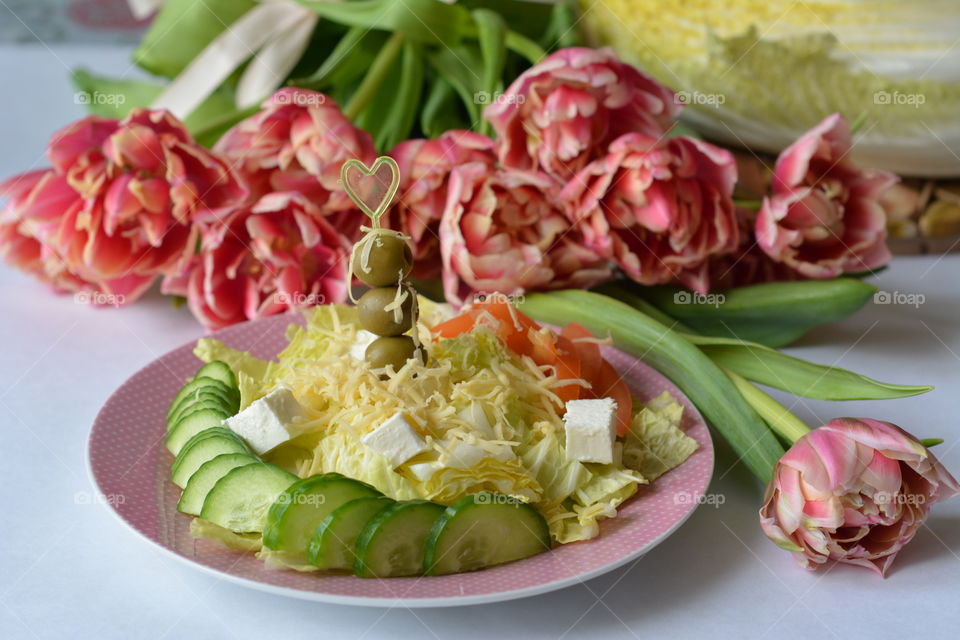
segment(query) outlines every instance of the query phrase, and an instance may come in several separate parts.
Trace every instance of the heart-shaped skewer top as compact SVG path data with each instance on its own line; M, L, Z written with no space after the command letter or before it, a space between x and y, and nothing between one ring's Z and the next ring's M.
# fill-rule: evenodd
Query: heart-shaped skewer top
M371 220L373 228L379 228L379 219L391 205L399 184L399 168L395 160L388 156L379 156L370 168L357 158L349 159L342 165L340 181L346 193L351 199Z

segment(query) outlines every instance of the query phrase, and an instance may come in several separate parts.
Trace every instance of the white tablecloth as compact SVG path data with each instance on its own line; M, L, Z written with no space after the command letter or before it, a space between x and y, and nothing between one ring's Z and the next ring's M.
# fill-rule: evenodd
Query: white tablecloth
M96 499L85 467L86 441L93 418L110 393L132 373L161 354L202 334L186 310L175 311L168 300L154 293L130 308L96 310L47 293L42 286L14 271L0 267L0 426L0 515L0 638L418 638L551 638L855 637L956 636L960 619L960 499L938 507L885 581L854 567L808 574L762 536L756 518L761 493L743 468L721 453L711 491L724 496L722 507L702 506L676 534L635 564L563 591L507 603L442 610L368 609L318 604L270 595L230 584L168 559L117 522ZM886 292L924 294L923 305L870 305L843 323L815 330L790 352L821 362L834 363L892 382L936 384L937 390L923 397L887 402L852 402L841 406L801 399L793 409L811 425L838 415L869 416L896 422L920 436L947 439L936 451L953 471L960 472L958 384L960 377L960 257L899 258L875 282ZM0 133L0 176L44 165L43 148L53 130L82 115L68 83L68 68L82 65L107 74L133 73L125 50L91 48L0 47L0 77L4 85Z

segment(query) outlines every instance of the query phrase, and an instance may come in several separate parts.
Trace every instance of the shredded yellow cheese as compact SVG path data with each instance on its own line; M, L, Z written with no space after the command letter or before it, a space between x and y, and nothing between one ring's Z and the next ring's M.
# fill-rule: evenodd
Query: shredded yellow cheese
M349 354L358 337L358 313L355 307L328 304L311 310L306 327L294 326L288 331L289 344L261 377L240 375L245 402L262 396L280 384L290 387L307 416L289 427L293 439L269 452L265 458L303 477L332 471L370 483L393 499L425 498L446 505L477 491L495 491L533 504L545 516L554 539L560 542L588 539L598 534L597 519L615 516L617 506L647 480L638 472L622 465L628 459L648 460L645 452L664 446L676 447L667 440L627 441L633 449L614 465L589 465L565 459L564 404L555 391L570 384L589 386L585 380L560 379L553 367L538 365L532 358L511 353L501 342L495 329L501 321L487 313L480 313L474 331L456 338L433 340L427 327L418 321L414 333L431 352L426 365L414 357L396 371L387 366L385 379ZM400 411L427 445L427 449L394 469L384 457L365 446L360 439ZM662 426L680 423L675 408L655 406L657 414L648 416L644 433L664 433ZM458 468L463 464L459 447L467 447L468 468ZM472 424L478 408L488 424ZM673 464L689 455L689 446ZM425 302L429 317L437 312ZM283 563L282 557L270 555L270 560Z

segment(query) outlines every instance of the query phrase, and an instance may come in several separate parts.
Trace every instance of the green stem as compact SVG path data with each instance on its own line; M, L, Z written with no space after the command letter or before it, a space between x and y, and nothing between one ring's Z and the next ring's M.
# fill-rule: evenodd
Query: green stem
M753 211L758 211L763 203L759 200L734 199L735 206Z
M718 365L721 370L727 375L747 402L765 421L774 431L788 442L793 443L810 431L809 427L782 405L769 395L747 380L725 367Z
M521 34L508 29L506 32L505 43L507 49L516 53L528 60L532 64L537 64L547 55L546 51L536 42ZM474 39L479 38L479 30L475 24L464 27L463 32L464 36Z
M508 30L506 37L506 45L508 49L520 55L525 58L532 64L538 64L546 55L545 50L532 40L518 33Z
M237 111L232 111L226 114L204 124L204 126L195 128L191 132L195 140L202 139L204 136L221 128L229 127L246 118L258 112L261 108L260 103Z
M289 80L287 85L309 89L320 90L329 78L347 59L352 49L358 45L371 30L361 27L353 27L343 35L337 44L314 73L306 77Z
M352 121L362 112L373 98L392 67L403 46L404 39L402 33L394 33L388 39L379 53L359 86L343 110L345 116Z
M859 114L856 119L852 122L850 126L852 135L858 132L860 128L862 128L868 117L868 113L865 111Z

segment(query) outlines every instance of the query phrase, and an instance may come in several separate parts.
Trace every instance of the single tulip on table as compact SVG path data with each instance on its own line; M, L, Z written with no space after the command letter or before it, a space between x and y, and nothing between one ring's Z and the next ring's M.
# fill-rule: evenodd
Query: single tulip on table
M865 567L885 576L897 554L915 535L935 503L960 494L960 485L927 447L941 441L922 441L894 424L869 418L836 418L824 425L812 430L774 399L735 373L724 371L749 403L782 438L794 443L776 464L766 489L760 520L764 533L778 546L793 553L800 566L814 570L830 561Z
M780 547L793 553L801 566L815 568L831 560L866 567L884 576L901 548L910 542L926 519L933 504L960 493L960 485L922 442L896 425L867 418L836 418L827 424L802 435L779 461L766 491L764 504L760 511L761 525L766 535Z

